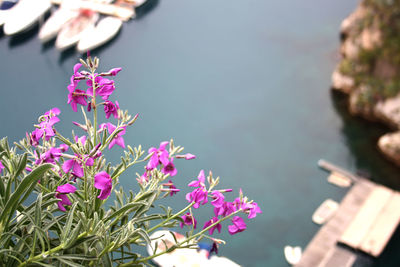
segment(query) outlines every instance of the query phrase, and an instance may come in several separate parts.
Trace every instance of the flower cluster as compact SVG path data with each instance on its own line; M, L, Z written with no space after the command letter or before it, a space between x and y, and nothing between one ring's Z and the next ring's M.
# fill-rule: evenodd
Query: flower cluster
M54 227L69 227L65 234L60 230L53 231L51 227L45 235L38 231L39 238L48 238L61 234L59 239L55 241L38 242L41 244L62 244L50 250L55 253L73 243L73 237L78 247L81 242L87 242L75 251L84 250L92 251L102 249L96 253L89 252L84 255L96 255L115 252L123 256L123 248L135 244L141 244L147 239L143 238L160 227L189 226L196 230L198 223L192 211L207 205L213 209L213 215L198 233L191 232L185 241L180 242L176 247L185 247L201 239L208 232L211 236L216 231L221 232L223 221L230 219L231 223L227 228L231 235L244 231L248 227L241 215L246 215L248 219L254 218L262 212L257 203L246 198L240 189L239 196L232 201L226 201L226 195L233 189L216 189L220 178L214 179L211 172L207 175L201 170L196 179L188 184L190 192L186 194L187 206L178 213L173 214L170 208L165 208L166 214L161 216L145 214L154 204L157 199L176 195L180 190L174 184L173 180L179 174L175 165L180 159L191 160L197 157L190 153L182 154L183 148L174 145L173 140L161 142L158 146L151 147L145 154L140 145L134 149L125 143L124 137L128 129L136 120L138 116L131 117L126 111L122 111L118 102L110 100L115 90L115 82L109 78L118 75L122 68L114 68L106 72L97 73L98 59L89 57L87 61L82 61L73 67L73 74L70 79L67 102L75 113L81 105L84 122L72 122L84 135L76 135L72 131L72 138L64 137L56 128L61 111L57 108L53 108L40 116L34 130L27 134L20 146L27 151L18 164L25 162L25 166L18 168L21 172L33 174L38 173L38 169L46 169L36 180L30 179L42 194L37 196L49 198L44 201L46 211L43 216L52 215L51 220L56 220ZM116 190L121 176L125 171L138 164L143 164L144 171L136 174L138 183L135 192L131 191L127 195L122 189ZM118 146L125 150L119 164L113 166L105 160L104 150L113 149ZM104 205L112 193L116 196L115 205L106 212ZM0 162L0 173L9 171L13 165L8 161ZM98 120L99 107L103 107L106 121L101 123ZM141 262L138 256L130 257L126 259L138 258L126 264L137 265ZM42 254L28 258L35 263L42 259ZM214 241L212 251L218 251L218 239L210 238ZM60 212L64 215L56 217L51 212ZM151 225L157 220L161 220L157 225ZM92 113L93 121L87 118ZM98 242L112 242L99 245ZM144 258L148 260L158 255ZM80 218L70 219L72 215ZM38 216L35 220L40 220L40 212ZM113 238L102 238L109 235ZM83 66L88 70L80 70ZM98 266L92 261L92 266ZM72 231L71 224L75 227ZM34 254L34 249L29 254Z
M233 191L231 189L217 190L210 190L214 186L216 182L212 177L211 172L208 178L210 182L210 189L207 190L205 183L206 178L203 170L201 170L196 180L193 181L188 184L189 187L196 187L192 192L187 194L186 197L187 201L192 204L195 209L207 203L209 198L212 198L211 204L214 210L214 214L215 216L205 223L203 229L208 228L209 234L212 235L215 229L220 232L222 227L219 220L240 212L247 214L249 219L255 218L257 214L262 212L257 203L255 202L248 202L243 197L242 191L240 190L240 197L237 198L232 202L225 201L224 193ZM246 225L243 219L238 216L233 216L232 221L233 225L228 225L228 232L232 235L245 230L246 229ZM183 221L181 225L182 228L184 224L188 225L192 225L195 229L197 222L192 213L188 213L181 217Z

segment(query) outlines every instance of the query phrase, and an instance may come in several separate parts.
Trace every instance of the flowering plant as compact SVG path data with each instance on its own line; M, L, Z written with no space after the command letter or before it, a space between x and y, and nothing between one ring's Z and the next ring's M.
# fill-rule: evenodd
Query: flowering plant
M231 219L232 224L227 227L231 235L244 231L247 227L240 213L251 219L261 212L256 202L251 201L240 192L239 196L231 202L225 200L225 195L230 189L216 189L219 179L200 171L198 178L187 185L194 190L186 195L188 206L175 213L169 208L162 207L163 213L154 212L155 201L176 194L181 191L175 187L172 180L178 173L173 160L196 158L191 154L182 154L183 148L174 145L173 141L165 142L144 152L140 146L133 148L125 144L124 135L128 127L133 125L139 115L132 117L127 112L120 109L118 102L110 100L115 88L114 81L108 78L116 75L122 68L114 68L107 72L96 73L99 63L98 57L93 59L89 55L86 61L76 64L68 88L68 103L76 113L80 105L84 121L72 123L84 133L79 137L72 132L72 138L67 138L56 130L56 125L59 121L60 109L54 108L40 116L36 128L14 147L10 149L6 137L0 141L0 172L1 176L0 191L0 261L6 266L116 266L146 266L151 259L179 248L195 248L198 241L205 237L215 242L214 247L219 240L211 237L215 230L221 231L223 221ZM151 234L158 229L177 227L190 227L185 239L162 251L157 251L157 244L149 256L138 254L136 246L152 246ZM119 184L119 177L134 165L144 166L144 174L137 174L138 189L126 193ZM198 232L194 211L209 202L214 211L214 215ZM125 149L120 163L114 166L107 162L103 151L119 146ZM99 123L98 113L103 110L107 120L115 118L116 125L110 122ZM109 200L111 194L115 194L113 206ZM93 114L93 120L88 120L88 112ZM87 88L83 90L77 87L86 84ZM24 153L17 153L17 147ZM80 70L83 65L87 70Z

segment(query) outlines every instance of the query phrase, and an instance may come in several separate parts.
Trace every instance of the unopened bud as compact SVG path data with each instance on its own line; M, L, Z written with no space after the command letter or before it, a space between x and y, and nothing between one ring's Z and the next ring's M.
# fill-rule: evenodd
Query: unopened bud
M129 126L133 124L137 119L139 115L139 114L140 113L136 114L132 120L128 122L128 124Z

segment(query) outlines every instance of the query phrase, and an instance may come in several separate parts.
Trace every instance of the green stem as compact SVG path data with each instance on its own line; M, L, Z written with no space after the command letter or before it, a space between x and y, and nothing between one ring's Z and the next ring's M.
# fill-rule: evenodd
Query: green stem
M52 254L61 250L64 249L64 244L60 244L59 246L55 247L54 248L47 251L43 252L37 256L31 257L25 261L18 265L18 267L22 267L25 266L30 263L33 262L44 259L45 258ZM84 231L83 233L79 235L77 239L79 239L87 235L86 231L85 233Z

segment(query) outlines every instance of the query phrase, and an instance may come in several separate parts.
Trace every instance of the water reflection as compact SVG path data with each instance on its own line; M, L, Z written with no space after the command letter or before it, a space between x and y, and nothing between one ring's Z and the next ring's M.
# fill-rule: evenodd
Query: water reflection
M8 43L10 48L14 48L18 46L26 43L30 40L36 37L38 33L39 29L39 25L37 22L34 26L28 30L16 35L10 37L9 43Z
M380 136L390 131L388 127L379 123L370 122L362 118L352 116L348 110L348 97L338 92L331 92L331 98L334 109L343 121L341 132L348 148L354 156L355 164L356 168L370 174L372 180L385 185L394 189L400 190L400 179L399 168L384 158L377 148L377 142Z
M135 13L136 11L136 18L134 18L138 20L140 19L148 13L155 9L158 5L159 4L159 0L147 0L143 5L137 8L136 7Z

